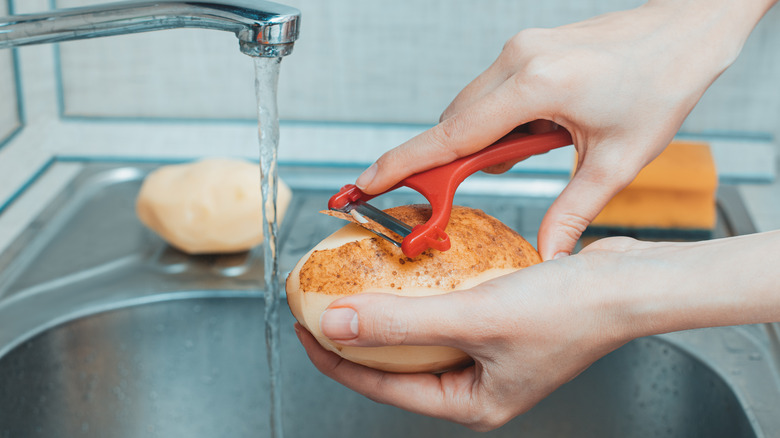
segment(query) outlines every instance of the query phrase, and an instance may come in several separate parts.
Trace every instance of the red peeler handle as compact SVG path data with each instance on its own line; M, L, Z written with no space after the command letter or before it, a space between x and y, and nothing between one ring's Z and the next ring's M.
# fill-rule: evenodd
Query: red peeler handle
M402 186L408 187L421 193L432 206L432 217L425 223L414 227L411 233L403 239L401 250L405 255L412 258L419 255L429 247L446 252L450 247L450 239L444 231L449 221L454 196L458 187L467 177L480 170L510 161L522 159L554 149L572 144L571 134L561 128L548 133L529 135L517 133L510 133L492 145L473 154L456 160L450 163L409 176L388 190L379 194L371 195L366 194L352 184L343 187L340 192L331 198L328 206L332 209L343 209L347 204L359 200L366 201Z

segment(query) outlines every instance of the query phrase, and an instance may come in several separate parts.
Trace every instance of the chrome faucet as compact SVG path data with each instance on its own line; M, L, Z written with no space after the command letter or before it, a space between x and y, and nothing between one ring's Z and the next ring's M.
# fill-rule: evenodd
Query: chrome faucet
M159 0L155 1L132 1L56 10L44 13L0 17L0 49L31 44L49 43L175 28L204 28L233 32L238 38L241 52L254 57L282 57L291 53L293 45L299 34L300 12L294 8L263 0L229 0L191 1Z

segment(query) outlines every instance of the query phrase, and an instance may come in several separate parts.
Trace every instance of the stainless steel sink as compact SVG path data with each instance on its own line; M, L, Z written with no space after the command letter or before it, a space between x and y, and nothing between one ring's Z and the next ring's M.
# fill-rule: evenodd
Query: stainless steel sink
M261 298L195 298L135 306L83 318L49 330L17 347L0 362L3 390L0 394L0 436L21 437L107 437L174 436L191 437L263 437L268 426L268 402ZM701 361L660 339L650 338L633 342L604 359L521 418L487 436L604 436L757 437L746 411L727 382ZM285 425L288 437L332 436L363 437L434 436L448 437L473 436L466 428L418 416L369 401L320 375L307 359L291 330L283 330ZM285 327L292 327L292 317L286 311L282 320Z
M80 175L0 259L0 437L268 437L268 382L264 340L261 251L228 256L189 257L170 248L136 221L132 204L142 178L154 165L86 164ZM780 389L761 325L691 331L636 340L607 356L524 415L486 436L603 437L771 437L780 434ZM448 422L427 418L375 403L322 376L310 363L291 330L293 317L282 308L284 426L287 436L392 437L461 437L482 435ZM295 189L295 199L281 233L281 267L288 271L303 253L340 223L315 213L339 184L355 176L343 170L281 168L282 176ZM458 202L483 208L533 238L536 224L551 198L540 188L563 183L552 178L508 177L518 192L487 195L466 190ZM717 233L733 233L740 211L730 214L726 207ZM410 202L412 194L402 193L382 200L388 203ZM726 191L724 205L734 201Z

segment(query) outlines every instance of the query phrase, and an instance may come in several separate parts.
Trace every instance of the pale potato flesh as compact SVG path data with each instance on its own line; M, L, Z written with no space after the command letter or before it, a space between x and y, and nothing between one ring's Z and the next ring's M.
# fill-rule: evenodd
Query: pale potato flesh
M227 253L245 251L263 242L260 179L259 166L242 160L219 158L211 158L192 163L164 166L149 174L143 184L136 202L136 211L141 222L154 231L172 246L191 254L216 253ZM286 184L279 180L277 217L280 222L283 218L293 194Z

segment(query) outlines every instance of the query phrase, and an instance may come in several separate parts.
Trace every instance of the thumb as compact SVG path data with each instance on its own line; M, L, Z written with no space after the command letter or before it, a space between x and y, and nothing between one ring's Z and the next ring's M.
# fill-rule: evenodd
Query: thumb
M383 293L361 294L340 299L331 304L322 315L320 319L320 329L324 335L342 345L370 347L400 345L430 345L455 347L463 343L464 339L469 337L464 332L464 322L472 319L467 316L468 307L460 292L453 292L448 294L422 297L406 297Z
M480 98L469 106L399 146L383 154L376 162L360 175L355 184L366 193L373 194L383 192L410 175L445 164L483 149L502 137L516 127L536 118L530 116L533 112L526 102L515 98L515 93L508 89L509 85L503 84Z
M614 166L596 165L586 159L565 188L550 207L542 221L538 236L538 243L540 254L545 261L570 254L584 231L587 227L613 197L633 180L641 168L637 168L622 166L616 163Z

